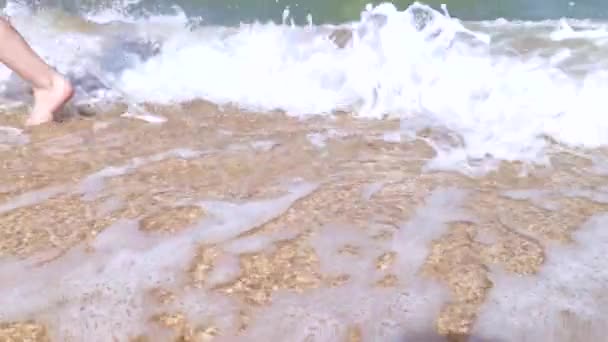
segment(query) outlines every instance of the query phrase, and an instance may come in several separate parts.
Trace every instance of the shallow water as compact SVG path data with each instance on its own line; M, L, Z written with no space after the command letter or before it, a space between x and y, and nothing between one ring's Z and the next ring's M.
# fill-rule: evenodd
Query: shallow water
M400 125L397 120L381 122L347 118L300 121L280 114L253 114L201 105L147 108L168 121L158 125L108 112L95 119L73 119L63 124L27 132L29 143L0 153L10 166L2 175L0 290L4 309L0 311L0 337L64 340L82 340L178 339L231 341L268 340L323 341L349 340L442 341L447 336L471 340L570 341L601 336L606 276L602 270L603 231L606 207L605 176L597 174L591 162L561 154L554 163L570 167L529 169L527 177L521 177L522 164L502 164L499 170L473 179L458 172L425 171L425 163L433 157L433 150L423 141L411 142L386 139ZM322 145L310 136L324 136ZM30 178L18 171L28 167Z
M123 4L72 13L56 8L36 11L11 2L7 9L14 23L39 52L60 70L74 78L78 91L74 104L104 108L114 102L129 103L132 115L145 116L135 105L146 103L170 105L203 100L222 106L235 106L246 111L261 112L280 111L295 117L328 116L343 112L358 117L381 119L388 117L401 119L403 135L421 138L429 128L443 132L428 141L438 154L430 167L472 173L483 173L494 169L501 159L545 166L553 153L566 150L603 148L608 143L602 103L604 94L608 89L606 23L600 19L548 19L541 21L510 21L503 19L464 21L450 15L447 9L435 10L418 2L400 10L388 3L361 8L359 18L333 25L309 24L298 26L291 24L292 12L287 9L278 23L256 22L234 26L194 23L189 12L174 6L172 13L152 12L143 17L129 12ZM27 102L22 83L3 68L0 73L7 106ZM149 120L163 121L149 115Z
M215 21L198 21L190 2L171 9L148 2L114 2L107 6L79 6L66 1L37 10L11 1L6 10L35 49L74 80L78 89L72 106L87 117L68 117L65 123L24 131L21 123L28 101L25 85L6 69L0 70L3 102L0 124L0 292L0 339L63 340L152 340L429 341L451 339L477 341L571 341L600 339L605 319L608 276L604 271L606 192L606 121L602 105L607 83L607 32L600 8L587 17L589 1L567 6L551 1L535 11L513 3L503 9L487 7L479 2L454 4L454 11L402 3L341 10L336 2L310 3L312 24L302 21L302 8L273 2L270 24L253 9L206 3L195 9L205 14L207 5L223 14ZM492 16L504 10L509 21ZM571 12L576 19L557 20Z
M326 1L312 0L303 1L293 0L256 0L252 1L236 0L223 1L205 0L175 0L171 1L151 0L87 0L83 1L69 0L48 0L36 6L59 8L76 13L96 9L114 8L131 15L140 15L148 13L170 13L175 6L179 6L190 17L199 17L206 23L216 25L236 24L240 22L280 20L285 7L289 7L294 21L300 24L305 23L309 14L318 23L338 23L357 19L362 8L368 3L378 4L383 1L352 0L348 1L330 0ZM604 19L608 17L608 12L605 4L598 0L581 0L577 1L559 0L548 0L541 2L531 2L523 0L514 0L506 2L475 0L452 0L447 2L455 16L467 20L483 20L501 18L527 20L557 19L564 17L583 19ZM401 9L405 9L415 1L408 0L396 0L391 2ZM437 9L446 1L430 0L426 2Z

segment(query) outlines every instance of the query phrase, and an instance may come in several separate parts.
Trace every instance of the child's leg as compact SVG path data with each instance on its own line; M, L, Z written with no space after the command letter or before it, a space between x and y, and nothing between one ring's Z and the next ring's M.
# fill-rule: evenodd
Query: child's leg
M44 62L31 48L20 35L5 18L0 18L0 61L6 65L21 77L32 85L34 96L34 107L27 121L27 125L36 125L51 121L53 118L53 113L57 110L69 100L73 93L72 86L69 81Z

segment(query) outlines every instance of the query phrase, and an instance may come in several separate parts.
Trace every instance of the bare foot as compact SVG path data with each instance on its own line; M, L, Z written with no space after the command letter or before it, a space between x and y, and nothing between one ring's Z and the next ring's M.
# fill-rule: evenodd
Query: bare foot
M34 98L34 105L29 117L26 122L26 126L34 126L49 122L53 120L53 114L71 98L73 94L73 88L71 84L67 79L58 74L54 75L54 76L50 86L45 88L33 88Z

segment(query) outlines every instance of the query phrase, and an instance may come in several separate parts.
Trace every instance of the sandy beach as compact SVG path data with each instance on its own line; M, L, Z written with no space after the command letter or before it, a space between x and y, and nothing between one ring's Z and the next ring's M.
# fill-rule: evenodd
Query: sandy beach
M246 113L199 102L173 107L148 106L147 110L168 120L160 124L120 116L124 107L89 118L71 118L64 122L15 134L12 130L3 129L0 183L0 332L0 341L401 341L503 341L502 325L519 341L535 340L535 336L555 336L551 341L571 341L598 336L600 324L552 302L556 292L569 299L570 283L553 286L561 272L577 272L577 265L562 265L601 258L602 251L587 257L585 243L602 237L593 234L606 220L601 214L608 209L604 175L591 171L591 161L567 154L553 156L553 167L529 169L523 177L521 164L504 162L499 170L480 177L424 169L434 151L421 140L400 141L399 121L365 121L346 116L300 120L277 113ZM583 302L605 311L606 286L596 285ZM25 109L0 115L1 126L21 128ZM521 307L515 303L525 288L538 297ZM593 263L585 263L588 272L573 280L583 282L594 274ZM536 301L547 306L530 311Z

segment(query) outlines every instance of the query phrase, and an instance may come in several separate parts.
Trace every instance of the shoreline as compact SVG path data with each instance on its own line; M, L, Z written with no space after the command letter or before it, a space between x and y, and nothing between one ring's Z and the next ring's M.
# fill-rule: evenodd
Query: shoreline
M504 163L499 170L475 179L451 172L425 172L422 167L434 152L422 142L394 143L383 138L399 129L398 120L369 121L350 118L297 120L277 113L254 115L231 109L221 111L206 102L173 107L154 107L151 111L168 119L159 125L120 117L120 110L30 130L28 143L0 151L5 168L0 178L0 278L13 278L11 285L0 286L0 306L23 304L21 308L0 314L0 338L34 336L36 341L84 336L131 338L161 336L171 339L201 340L280 339L294 334L303 340L310 334L315 341L366 341L373 337L401 337L418 332L425 338L503 338L500 323L483 319L510 312L496 296L513 295L505 285L539 278L541 293L551 294L554 274L545 275L544 266L585 270L573 260L560 260L561 249L593 249L593 240L580 240L580 231L608 209L603 187L606 177L589 172L590 161L568 155L556 155L556 168L532 170L528 177L520 177L517 163ZM584 331L590 316L572 304L567 324L559 329L554 321L562 306L549 304L545 314L548 329L556 329L556 341L566 341L570 333L592 336L601 330ZM579 277L599 284L581 296L599 296L608 290L591 271ZM0 125L16 127L22 116L2 115ZM78 322L70 321L82 306L89 316ZM530 319L520 316L523 331L511 332L524 335ZM276 320L276 327L267 327L262 320ZM11 293L23 293L31 297L9 298ZM597 319L606 310L597 304ZM40 294L47 285L55 286Z

